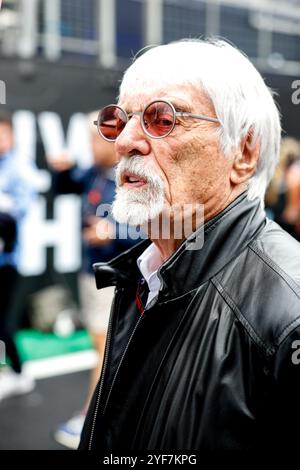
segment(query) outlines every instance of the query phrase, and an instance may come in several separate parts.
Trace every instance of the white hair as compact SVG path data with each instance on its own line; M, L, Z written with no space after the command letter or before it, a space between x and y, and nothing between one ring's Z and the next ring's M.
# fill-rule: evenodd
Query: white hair
M280 115L273 97L274 93L265 83L262 77L247 57L240 51L226 41L214 38L205 40L197 39L176 41L166 45L157 46L147 50L135 60L125 73L120 88L120 96L129 90L141 90L154 83L164 85L187 84L198 87L199 91L204 91L212 101L217 117L221 123L220 134L220 146L225 156L238 147L242 138L251 132L253 146L259 139L260 145L260 155L256 171L249 181L248 186L248 199L259 197L263 203L265 191L278 162L281 132Z

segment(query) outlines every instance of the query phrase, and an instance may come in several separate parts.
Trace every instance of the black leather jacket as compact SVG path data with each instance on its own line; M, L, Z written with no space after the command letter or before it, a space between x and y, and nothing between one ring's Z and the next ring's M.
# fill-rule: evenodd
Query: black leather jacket
M110 320L103 371L90 406L81 439L80 449L92 449L104 452L120 450L154 450L253 449L298 445L299 433L294 432L300 422L300 322L300 244L266 217L257 200L249 201L244 192L221 213L205 224L204 247L195 251L187 250L186 240L158 271L162 285L157 299L153 300L141 317L135 306L135 295L140 274L135 261L150 243L148 239L108 263L95 265L96 279L99 288L116 284L116 294Z

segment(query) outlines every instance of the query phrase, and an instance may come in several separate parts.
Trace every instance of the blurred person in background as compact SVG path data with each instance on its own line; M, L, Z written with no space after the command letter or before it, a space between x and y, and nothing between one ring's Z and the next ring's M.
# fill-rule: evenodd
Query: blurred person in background
M82 196L82 270L79 276L79 294L83 321L90 334L98 356L98 362L91 374L89 389L83 409L69 420L58 427L55 433L55 439L60 443L71 448L77 448L79 443L82 428L89 402L100 375L104 352L109 314L114 292L114 287L108 287L100 292L96 290L92 266L96 261L108 261L133 245L134 241L118 239L114 239L114 223L105 218L99 218L96 214L97 209L100 204L111 204L115 196L115 166L117 161L113 144L100 139L96 127L92 124L97 118L97 113L92 113L87 116L91 140L93 159L93 164L88 170L83 170L74 165L66 155L62 155L58 158L47 157L48 162L54 173L53 177L54 191L59 194L74 193Z
M18 239L19 226L26 213L35 194L33 179L33 167L19 158L14 148L14 140L12 120L9 114L1 112L0 117L0 287L1 291L0 300L0 339L6 344L6 357L10 359L11 367L2 367L0 371L0 400L9 396L30 392L34 387L34 380L22 373L21 360L14 339L14 335L21 323L21 319L15 317L11 307L12 298L16 295L18 288L18 256L19 252Z
M279 163L267 191L265 200L266 204L266 208L268 215L280 225L289 233L300 242L300 142L292 137L287 137L282 140Z

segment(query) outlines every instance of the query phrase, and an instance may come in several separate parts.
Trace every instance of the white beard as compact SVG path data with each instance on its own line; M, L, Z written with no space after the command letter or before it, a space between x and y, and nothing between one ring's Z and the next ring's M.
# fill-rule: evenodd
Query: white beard
M112 208L112 214L116 221L120 223L126 223L134 226L143 225L155 218L163 211L165 198L163 181L149 165L145 165L146 157L132 156L123 158L118 165L116 172L116 179L117 185L116 196ZM126 171L131 172L147 180L147 186L139 188L128 188L121 186L121 175Z

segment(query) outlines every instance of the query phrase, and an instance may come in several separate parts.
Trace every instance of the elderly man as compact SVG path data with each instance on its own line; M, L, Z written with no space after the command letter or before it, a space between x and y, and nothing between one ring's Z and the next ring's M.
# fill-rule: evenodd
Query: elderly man
M121 85L118 105L109 105L100 111L97 123L100 136L114 142L119 160L117 172L118 188L113 210L117 221L150 227L152 221L162 221L168 214L171 226L169 237L163 236L162 230L136 246L108 263L95 265L97 288L116 284L115 302L112 309L103 370L91 404L82 435L80 448L105 452L123 450L140 451L144 450L259 449L277 445L283 447L298 443L291 422L300 418L300 245L275 223L267 219L263 207L263 197L277 161L280 139L280 119L272 94L257 71L245 56L223 40L200 41L192 40L152 48L136 59L126 72ZM180 238L175 237L176 220L184 219L184 205L203 207L203 223L197 222L191 210L192 232ZM198 236L198 246L192 245Z

